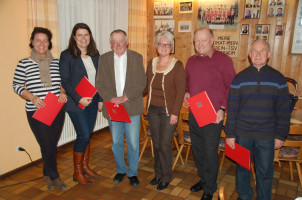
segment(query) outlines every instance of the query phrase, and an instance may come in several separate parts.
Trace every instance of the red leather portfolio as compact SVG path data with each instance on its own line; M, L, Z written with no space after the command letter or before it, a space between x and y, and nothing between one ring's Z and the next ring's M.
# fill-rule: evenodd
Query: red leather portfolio
M51 126L51 125L54 120L65 103L61 103L58 101L59 97L50 92L48 92L48 93L43 101L46 103L45 107L39 109L34 113L33 118L34 118L43 123L49 126Z
M81 97L93 97L97 91L97 89L90 83L88 79L84 76L80 82L75 89L77 92ZM84 106L81 104L78 105L78 106L83 109L84 109Z
M247 169L250 170L250 151L247 149L236 143L235 144L235 149L231 149L229 145L228 145L225 140L225 155L227 156L233 160Z
M189 102L189 106L197 122L200 127L207 125L216 121L217 115L215 110L206 92L207 91L204 91L186 100Z
M104 103L106 107L106 109L110 118L110 120L114 121L127 122L131 123L131 121L129 116L126 110L122 104L116 105L115 103L104 101Z

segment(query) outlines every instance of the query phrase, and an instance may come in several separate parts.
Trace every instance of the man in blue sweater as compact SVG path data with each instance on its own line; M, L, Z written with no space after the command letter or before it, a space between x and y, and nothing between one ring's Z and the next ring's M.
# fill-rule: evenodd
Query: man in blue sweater
M274 149L281 148L289 131L290 121L290 106L288 86L286 80L282 74L268 65L267 61L271 54L268 43L258 40L253 43L249 52L249 56L252 62L251 66L238 73L232 82L228 99L227 110L227 120L225 129L227 137L227 144L233 149L235 148L234 143L236 142L251 151L251 159L255 155L255 161L257 188L257 199L271 199L273 176L273 171ZM250 171L237 164L236 171L236 189L241 200L251 200L253 197L253 191L250 185Z

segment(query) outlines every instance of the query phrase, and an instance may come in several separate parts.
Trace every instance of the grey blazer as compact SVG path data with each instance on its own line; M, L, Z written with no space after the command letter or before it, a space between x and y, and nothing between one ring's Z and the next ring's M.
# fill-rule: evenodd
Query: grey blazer
M138 53L131 50L127 49L127 65L126 78L124 90L124 94L128 97L128 101L123 104L129 115L132 116L141 114L144 110L143 99L142 95L144 90L146 86L146 77L145 70L143 64L143 57ZM114 52L110 51L100 56L98 64L98 73L96 79L96 87L98 90L99 94L103 99L105 101L110 101L112 98L117 97L115 81L114 62ZM103 109L103 113L106 118L109 117L106 109L104 105Z

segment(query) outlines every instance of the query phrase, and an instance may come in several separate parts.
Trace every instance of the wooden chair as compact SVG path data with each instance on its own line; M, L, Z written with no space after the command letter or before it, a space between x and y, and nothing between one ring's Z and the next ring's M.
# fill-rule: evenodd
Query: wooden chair
M188 147L186 155L186 159L185 161L187 162L188 157L191 145L191 139L189 135L189 131L188 116L188 112L182 112L180 113L178 129L179 131L179 140L180 147L177 155L175 160L173 164L172 170L174 170L175 167L179 158L183 158L181 156L182 151L185 145L186 146Z
M143 146L141 150L141 152L139 158L139 163L141 159L145 149L148 142L149 140L150 142L151 149L152 155L153 158L154 156L153 144L152 139L149 128L149 123L147 119L146 118L146 113L145 113L141 115L141 125L143 133Z
M283 147L279 148L280 149L275 150L275 156L274 161L277 162L289 162L290 173L291 177L291 181L293 181L294 180L293 175L293 162L296 164L299 180L302 188L302 177L301 168L300 164L302 163L302 142L301 138L302 134L302 126L300 125L291 125L289 135L287 139L285 141ZM298 139L299 141L295 140Z
M219 192L219 199L222 200L228 200L228 199L226 191L225 186L221 186L223 187L220 187Z
M139 158L139 163L142 157L148 142L149 140L150 142L151 149L152 155L153 158L154 156L154 152L152 139L151 134L149 128L149 123L147 119L146 118L147 112L144 112L141 116L141 125L143 132L143 146L141 150L141 152ZM177 139L178 132L176 131L173 136L173 140L176 147L177 151L179 151L179 147ZM181 156L181 161L183 165L183 159Z

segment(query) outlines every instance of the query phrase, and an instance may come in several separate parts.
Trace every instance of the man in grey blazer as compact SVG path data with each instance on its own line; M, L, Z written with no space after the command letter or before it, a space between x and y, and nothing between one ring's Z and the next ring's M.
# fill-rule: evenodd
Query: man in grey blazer
M127 35L125 31L119 29L112 32L110 36L111 49L114 50L99 56L98 72L96 80L96 87L98 90L100 96L106 101L112 102L116 104L123 104L129 115L132 123L111 121L108 115L106 108L104 106L103 113L108 120L113 142L112 148L117 168L117 173L113 180L116 184L122 181L124 176L127 174L131 185L135 186L139 185L139 181L137 175L139 152L140 120L140 115L144 110L143 99L142 95L146 85L146 77L144 68L142 55L128 49L127 48L128 44ZM124 135L126 135L127 145L127 157L129 168L127 169L124 159Z

